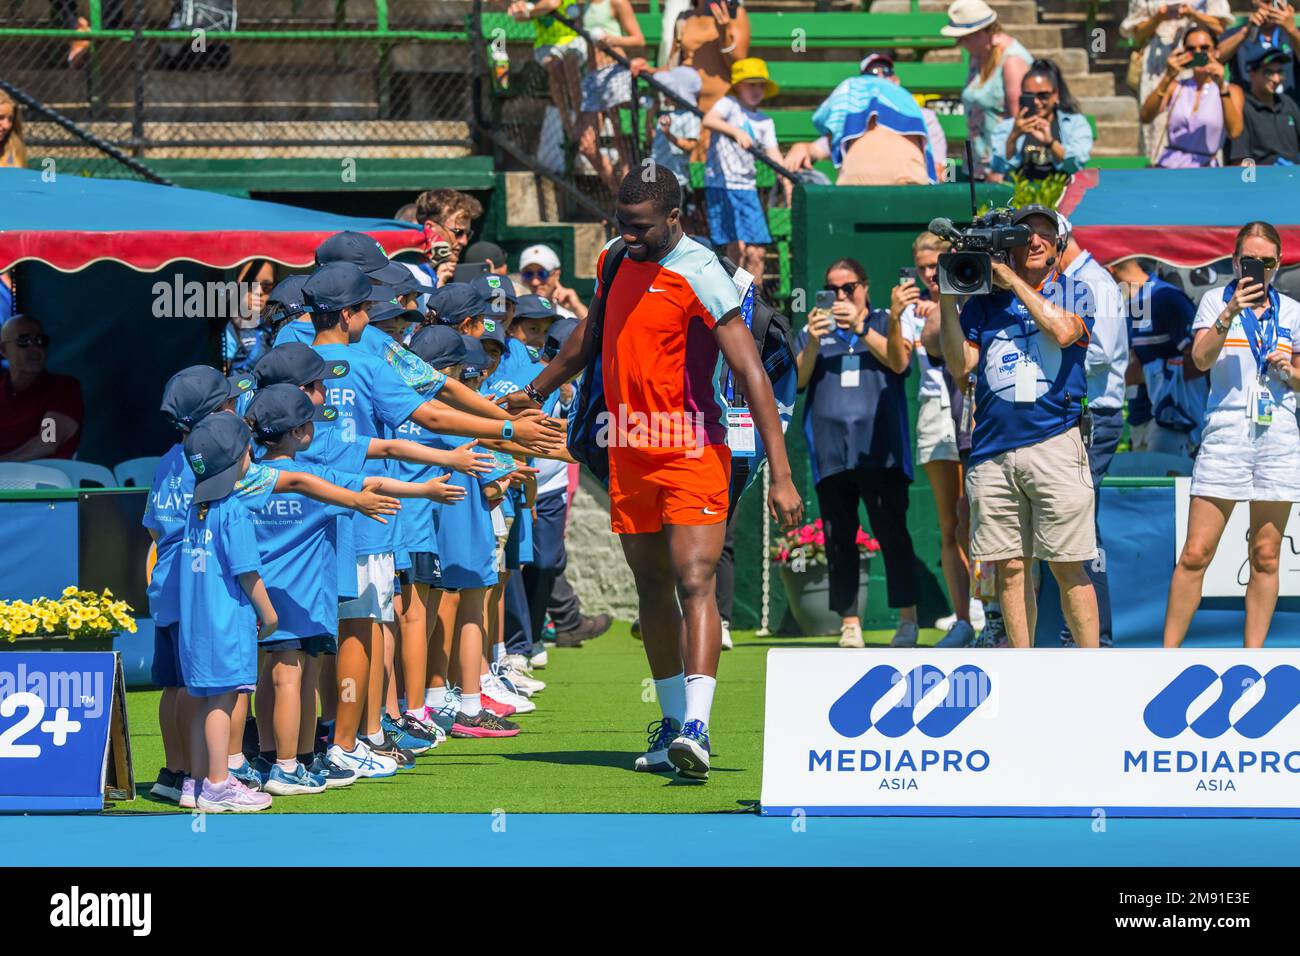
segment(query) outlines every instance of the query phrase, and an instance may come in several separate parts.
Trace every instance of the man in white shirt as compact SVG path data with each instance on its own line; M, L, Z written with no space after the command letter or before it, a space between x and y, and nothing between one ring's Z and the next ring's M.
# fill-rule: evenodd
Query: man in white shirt
M1101 502L1101 482L1111 463L1123 432L1124 420L1125 375L1129 359L1127 316L1122 293L1110 273L1074 240L1069 222L1061 216L1061 230L1070 237L1059 264L1062 273L1087 287L1091 294L1094 306L1094 324L1086 358L1088 409L1091 415L1091 442L1088 448L1089 463L1096 495L1096 511ZM1100 645L1104 647L1112 644L1112 624L1106 570L1106 554L1097 525L1098 557L1085 565L1097 595ZM1061 640L1066 645L1074 644L1068 626L1062 625Z

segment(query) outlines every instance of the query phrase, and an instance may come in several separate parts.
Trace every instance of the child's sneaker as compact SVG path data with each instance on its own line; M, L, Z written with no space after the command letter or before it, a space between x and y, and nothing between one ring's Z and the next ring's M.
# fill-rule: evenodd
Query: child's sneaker
M451 737L464 738L511 737L519 733L519 726L498 716L487 709L482 709L478 715L470 717L462 713L458 714L451 732Z
M237 768L230 768L228 772L233 777L241 782L244 786L254 790L261 790L261 779L254 769L251 763L245 758L241 766Z
M253 812L263 810L272 805L272 798L269 794L251 789L231 772L223 784L215 787L205 778L196 800L197 808L207 812Z
M724 619L721 622L721 649L726 650L733 649L733 642L730 623Z
M320 793L326 789L326 780L314 775L299 762L292 773L284 771L278 763L272 766L263 789L265 793L281 796L302 795Z
M486 691L482 691L480 695L481 705L483 709L499 717L506 718L515 714L516 710L513 706L497 700L490 696Z
M150 792L154 796L177 804L181 797L181 787L185 776L183 772L174 772L164 767L158 771L157 779Z
M381 726L387 737L392 739L398 749L410 751L414 756L424 753L433 748L433 740L424 733L421 728L418 733L394 720L385 712L381 717Z
M543 649L539 652L534 654L529 657L529 662L532 668L538 670L544 669L548 666L549 660L548 653L543 643Z
M253 772L258 778L258 789L264 789L275 763L260 754L253 760L251 764Z
M197 786L194 778L187 776L182 781L180 798L178 802L180 807L184 809L196 809L196 796Z
M324 780L327 789L341 788L350 786L358 779L356 773L338 766L331 761L326 754L316 753L309 769L312 774Z
M432 741L433 748L446 741L446 734L433 719L431 710L427 706L422 708L417 712L406 711L398 721L406 721L407 725L418 728L422 733Z
M530 713L536 710L536 705L526 697L514 691L497 674L491 673L485 678L484 689L494 700L513 708L516 714L523 714Z
M359 778L385 778L394 776L398 770L396 760L372 752L366 742L358 738L353 750L347 751L337 744L332 744L326 758L333 764L343 769L351 771Z
M403 770L413 768L416 761L416 754L409 749L398 745L393 735L384 730L382 743L377 744L367 739L365 743L374 755L386 757L394 761L398 770Z
M446 734L450 734L461 705L461 693L460 688L452 686L446 688L443 702L441 706L435 709L430 709L431 720Z
M680 734L668 747L668 759L677 769L679 775L689 779L707 780L710 768L710 746L707 728L701 720L692 720L685 723Z

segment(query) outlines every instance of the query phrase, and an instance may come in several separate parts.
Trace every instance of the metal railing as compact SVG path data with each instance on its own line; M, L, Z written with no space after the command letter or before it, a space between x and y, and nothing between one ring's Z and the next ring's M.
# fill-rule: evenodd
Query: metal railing
M402 156L432 158L466 156L473 148L470 124L473 56L462 23L464 3L434 1L421 9L419 23L395 25L386 0L376 0L373 20L348 19L349 6L339 0L265 0L245 4L234 31L191 29L177 21L167 0L122 0L113 18L100 0L91 0L85 31L50 23L51 2L12 0L0 6L0 77L101 140L137 159ZM45 116L28 116L26 139L31 156L77 156L79 146ZM69 54L80 47L74 66Z

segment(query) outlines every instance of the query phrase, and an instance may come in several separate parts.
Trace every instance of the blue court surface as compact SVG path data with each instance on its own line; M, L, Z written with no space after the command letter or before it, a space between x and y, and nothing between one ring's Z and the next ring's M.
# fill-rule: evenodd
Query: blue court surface
M168 814L160 815L0 817L0 866L242 866L250 864L299 866L434 865L449 859L473 859L486 850L505 852L515 865L674 866L1282 866L1300 862L1300 820L1106 819L1103 832L1094 819L776 818L744 814L318 814L251 816Z

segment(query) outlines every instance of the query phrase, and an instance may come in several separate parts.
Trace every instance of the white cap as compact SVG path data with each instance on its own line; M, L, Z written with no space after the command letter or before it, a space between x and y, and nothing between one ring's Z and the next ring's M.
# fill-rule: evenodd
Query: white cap
M524 249L519 258L520 269L529 264L535 264L551 271L559 271L561 263L559 256L551 247L543 244L537 244Z
M944 36L958 38L974 33L986 28L996 22L997 18L996 12L983 0L955 0L947 10L948 23L940 30Z

